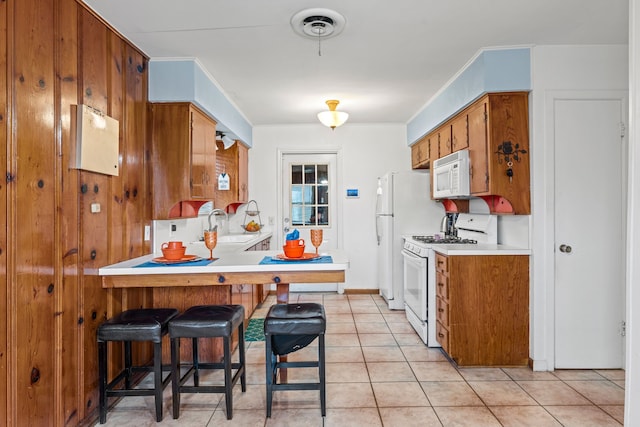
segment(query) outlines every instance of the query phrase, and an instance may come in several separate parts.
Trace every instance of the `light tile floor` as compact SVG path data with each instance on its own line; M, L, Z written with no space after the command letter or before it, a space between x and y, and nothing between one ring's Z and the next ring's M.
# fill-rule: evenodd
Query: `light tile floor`
M440 350L426 347L411 328L402 312L388 310L383 300L377 295L343 295L324 293L291 294L291 302L302 301L323 303L327 316L326 354L327 362L327 417L321 418L318 391L279 391L275 393L271 419L267 419L265 413L265 391L264 342L249 342L247 348L247 391L242 394L239 383L234 389L233 420L226 420L223 395L201 394L186 394L182 396L180 419L172 419L170 386L166 388L163 425L172 426L312 426L397 426L401 427L418 426L619 426L623 424L624 384L624 370L560 370L553 372L534 372L525 367L503 368L456 368L445 358ZM130 397L121 400L107 415L107 426L155 426L153 399L148 397ZM317 376L317 368L290 369L290 381L304 381ZM290 360L316 357L314 344L290 356ZM254 317L263 318L275 298L270 298L254 312ZM216 381L221 377L213 375L208 381Z

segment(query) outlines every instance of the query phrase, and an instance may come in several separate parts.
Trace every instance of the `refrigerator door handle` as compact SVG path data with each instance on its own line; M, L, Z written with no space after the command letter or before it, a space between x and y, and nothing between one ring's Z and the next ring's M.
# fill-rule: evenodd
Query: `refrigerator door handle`
M376 214L375 217L376 236L377 241L377 245L380 246L381 240L380 229L379 225L380 215Z

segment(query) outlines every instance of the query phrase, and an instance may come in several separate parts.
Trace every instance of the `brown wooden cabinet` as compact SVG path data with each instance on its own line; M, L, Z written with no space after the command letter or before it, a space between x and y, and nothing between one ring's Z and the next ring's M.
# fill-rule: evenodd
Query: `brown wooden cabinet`
M215 196L214 207L223 209L231 203L242 202L248 202L248 148L239 141L225 150L222 141L218 141L217 144L218 149L216 153L216 182L221 173L225 173L229 175L229 190L217 190Z
M487 94L472 105L468 111L469 127L470 172L471 176L470 188L472 196L481 197L488 203L491 213L530 214L530 169L528 115L528 94L523 92Z
M451 122L451 130L452 134L451 139L451 152L459 151L468 147L468 121L467 114L462 114L454 118Z
M444 124L425 136L412 147L412 168L430 168L431 162L453 152L469 148L470 161L470 196L483 198L488 205L491 213L504 214L530 214L530 169L528 115L528 92L507 92L486 94L447 120ZM430 150L425 148L425 141L431 142ZM424 153L428 153L427 160Z
M211 200L215 199L216 177L215 173L216 151L215 136L216 122L192 103L150 103L150 120L152 171L152 214L154 219L165 219L171 217L170 212L179 202L187 200Z
M528 363L529 345L529 257L524 255L503 255L447 256L436 253L436 299L437 321L436 325L437 337L442 347L459 366L505 366L524 365Z
M238 151L238 170L237 174L238 178L238 200L242 202L248 202L249 200L248 186L249 182L248 169L248 147L238 141L236 144Z
M414 144L411 148L411 153L412 169L426 169L430 168L431 150L431 138L433 138L429 135L424 137Z
M438 140L438 158L451 154L452 150L452 127L450 122L448 122L439 128L436 133Z

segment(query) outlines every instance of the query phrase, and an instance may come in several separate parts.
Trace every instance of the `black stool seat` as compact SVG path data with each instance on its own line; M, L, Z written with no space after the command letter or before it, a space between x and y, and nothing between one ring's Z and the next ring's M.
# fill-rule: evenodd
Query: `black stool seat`
M162 376L162 337L168 333L168 322L180 312L174 308L148 308L127 310L102 323L97 330L100 401L99 405L100 417L100 423L106 423L107 401L108 396L155 396L156 419L159 423L162 419L162 393L171 378L170 374L163 381ZM107 384L107 341L124 341L124 368L111 382ZM154 359L153 366L136 366L132 365L131 346L131 341L148 341L154 343ZM132 373L139 372L154 372L154 388L143 389L131 387ZM123 379L125 388L116 388Z
M244 322L244 307L241 305L204 305L202 306L195 306L190 308L171 322L169 327L171 336L190 337L221 337L230 336L239 325Z
M272 306L268 312L264 322L266 369L267 417L270 417L274 390L320 390L320 395L322 416L326 415L325 357L325 342L326 320L324 308L321 304L313 303L300 303L296 304L277 304ZM277 377L278 369L287 368L303 368L305 367L317 367L319 371L319 381L315 383L277 383ZM277 355L282 356L299 350L307 346L316 339L318 337L318 357L317 361L277 362Z
M225 393L227 419L232 419L232 388L240 378L242 391L246 392L245 352L244 343L244 307L240 305L203 305L192 307L169 322L169 333L171 340L171 344L173 407L173 419L179 418L180 401L180 393ZM198 338L215 338L223 337L223 362L214 363L210 362L205 363L198 361ZM223 369L225 374L225 385L218 385L200 386L199 381L199 373L200 369ZM192 364L184 375L180 378L180 338L192 338ZM231 335L236 328L238 332L238 343L239 363L233 363L231 359ZM193 375L193 386L183 385ZM232 370L236 371L232 377Z

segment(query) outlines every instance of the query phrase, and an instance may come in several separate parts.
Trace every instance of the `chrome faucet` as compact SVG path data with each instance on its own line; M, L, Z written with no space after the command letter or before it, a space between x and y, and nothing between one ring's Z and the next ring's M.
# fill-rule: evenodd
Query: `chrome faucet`
M213 229L211 221L211 217L212 215L221 214L225 216L225 221L224 225L228 227L228 215L224 210L220 209L214 209L209 213L208 217L208 220L209 230Z

